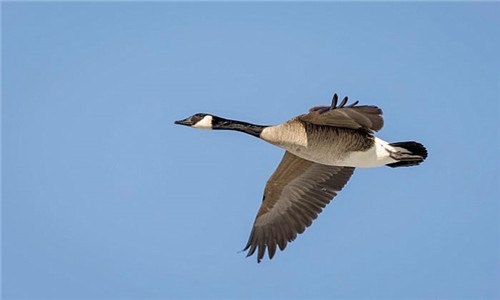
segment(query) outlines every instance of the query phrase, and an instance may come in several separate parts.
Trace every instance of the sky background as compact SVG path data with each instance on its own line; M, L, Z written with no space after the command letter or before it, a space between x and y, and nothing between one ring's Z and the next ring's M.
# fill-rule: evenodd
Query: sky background
M500 57L500 3L144 3L2 3L2 294L4 299L121 299L244 298L265 299L366 298L500 298L499 143ZM430 158L418 168L358 169L346 187L307 230L273 258L259 263L239 252L245 245L267 181L280 161L284 151L238 132L209 132L173 125L174 121L202 111L259 124L277 124L320 104L328 104L334 92L365 104L375 104L384 110L385 126L378 136L389 141L417 140L427 146Z

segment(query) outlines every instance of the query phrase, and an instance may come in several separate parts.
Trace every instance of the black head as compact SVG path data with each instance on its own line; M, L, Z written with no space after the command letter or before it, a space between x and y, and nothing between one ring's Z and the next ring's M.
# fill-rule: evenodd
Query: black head
M213 127L213 122L214 116L204 113L197 113L185 119L181 120L175 121L175 124L183 125L188 126L195 128L208 129L212 129Z

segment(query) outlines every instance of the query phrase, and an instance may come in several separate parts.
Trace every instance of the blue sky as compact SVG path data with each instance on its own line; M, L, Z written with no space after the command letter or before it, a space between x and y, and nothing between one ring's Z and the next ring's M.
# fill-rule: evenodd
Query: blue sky
M499 159L500 44L498 35L500 8L498 3L132 3L40 3L2 2L2 295L4 299L114 299L251 298L255 299L376 298L500 298ZM282 157L282 150L240 133L200 131L173 125L173 121L201 111L261 124L275 124L307 111L310 106L329 103L333 93L383 108L386 124L378 136L389 141L417 140L428 146L429 159L416 168L359 169L341 193L306 232L273 259L261 263L238 252L245 245L267 181Z

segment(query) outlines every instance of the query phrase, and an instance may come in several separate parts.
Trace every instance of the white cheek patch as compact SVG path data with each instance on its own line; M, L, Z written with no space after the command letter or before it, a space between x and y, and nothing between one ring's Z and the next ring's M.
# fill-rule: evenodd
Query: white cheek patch
M192 126L192 127L202 129L212 129L212 116L208 115L205 116L205 117L193 125Z

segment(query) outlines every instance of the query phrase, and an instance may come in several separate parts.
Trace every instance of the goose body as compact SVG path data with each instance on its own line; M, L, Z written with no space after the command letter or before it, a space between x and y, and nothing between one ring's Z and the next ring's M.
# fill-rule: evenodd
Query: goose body
M262 204L258 212L245 250L249 250L248 257L258 250L257 258L260 263L267 249L270 259L274 256L277 247L284 250L288 242L292 241L309 226L322 210L343 187L358 167L367 168L383 166L395 167L419 165L428 155L424 146L416 142L389 143L374 136L374 132L379 130L383 127L382 110L375 106L356 106L357 102L347 106L347 97L337 106L338 98L335 93L330 106L313 107L307 114L300 115L280 124L272 126L265 126L227 119L208 114L197 114L174 123L201 129L230 130L240 131L259 138L285 150L285 154L280 164L268 181L264 193Z
M327 165L338 166L363 167L363 168L383 166L387 164L396 162L396 160L390 157L390 151L395 151L388 143L366 132L350 129L317 125L304 122L295 118L280 125L267 127L261 133L260 138L272 144L284 149L293 154L307 160Z

